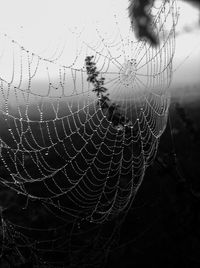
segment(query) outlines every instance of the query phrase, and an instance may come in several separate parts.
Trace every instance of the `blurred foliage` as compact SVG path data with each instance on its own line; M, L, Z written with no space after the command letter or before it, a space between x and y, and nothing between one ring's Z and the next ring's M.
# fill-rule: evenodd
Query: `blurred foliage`
M200 173L199 161L200 143L199 138L200 130L199 111L198 107L186 107L178 103L174 103L171 107L169 124L161 139L159 152L153 166L149 167L141 187L137 194L133 205L122 224L117 225L119 229L115 232L114 239L109 238L110 231L115 225L107 224L97 227L102 228L99 235L96 228L93 234L85 233L82 240L83 245L78 248L81 237L81 232L78 238L75 253L71 252L71 257L73 262L72 266L64 266L67 267L78 267L74 264L79 262L79 267L117 267L144 267L148 265L151 267L199 267L200 263L199 253L200 249L200 185L199 181ZM28 216L19 218L19 213L24 203L23 196L19 196L13 191L1 185L0 202L1 209L0 240L0 246L3 250L0 262L0 267L4 268L11 267L17 268L33 267L54 268L59 266L50 266L37 260L37 252L34 251L29 241L22 240L26 238L14 228L10 220L14 219L22 226L26 226L28 221L30 225L34 224L41 228L47 224L50 219L47 212L40 203L34 204L29 201L28 209L24 211ZM103 241L112 241L107 243L107 248L101 246ZM90 264L86 260L88 253L91 259ZM84 263L88 263L88 266L84 266ZM32 264L37 262L37 266Z
M151 44L154 46L158 45L159 41L156 36L154 32L154 28L152 26L152 18L150 10L153 5L155 0L130 0L130 3L128 8L129 16L134 31L139 39L145 39ZM200 0L185 0L187 3L195 6L200 9ZM169 1L167 0L162 0L165 1ZM189 17L188 20L190 19Z
M129 212L121 231L121 240L118 247L111 253L107 268L112 266L129 268L134 266L139 267L200 267L200 259L199 255L200 249L200 179L199 155L200 151L200 121L193 118L196 113L199 120L199 106L194 108L184 106L179 103L175 103L171 108L169 124L161 139L159 150L154 165L148 168L143 182L137 194L133 207Z

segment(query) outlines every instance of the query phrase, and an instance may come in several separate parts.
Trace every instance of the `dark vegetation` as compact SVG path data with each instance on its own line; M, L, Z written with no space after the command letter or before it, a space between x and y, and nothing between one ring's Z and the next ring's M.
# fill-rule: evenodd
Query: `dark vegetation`
M153 166L148 168L143 182L137 194L132 207L119 228L114 235L114 240L109 236L118 223L105 224L101 226L90 225L89 231L80 233L76 241L76 235L70 239L76 246L74 253L72 248L70 254L68 247L64 244L66 262L71 258L73 264L78 263L78 267L103 267L103 263L108 267L172 267L199 267L200 263L199 253L200 249L200 185L199 181L200 173L199 159L200 147L200 116L200 104L192 105L182 104L177 101L171 105L169 124L161 139L158 154ZM33 225L42 228L50 225L51 218L48 212L39 201L29 202L28 209L24 210L26 198L1 185L0 202L1 206L0 245L3 249L0 267L33 267L33 260L40 267L60 267L59 265L49 266L39 261L35 256L40 256L39 252L34 252L32 246L29 241L23 241L20 230L9 225L9 221L27 227ZM80 230L87 230L85 223L77 223L74 228L74 234ZM64 230L60 231L64 238L72 227L69 222ZM63 221L53 218L52 225L59 225ZM6 171L1 163L1 177L6 176ZM109 241L109 247L100 247L105 241ZM36 236L37 239L45 238L45 234L40 233L41 237ZM26 230L25 234L31 233L34 238L34 233ZM66 264L62 267L77 267ZM49 253L52 258L56 258L51 251ZM50 232L46 235L50 238L52 234Z
M161 138L159 151L153 165L147 169L146 175L137 195L133 206L126 219L121 232L121 243L118 250L114 251L111 255L107 267L115 266L122 267L200 267L200 261L199 255L200 249L200 184L199 180L200 176L199 156L200 150L200 106L198 102L193 106L176 102L171 104L170 117L167 129Z
M160 141L159 151L153 165L147 169L146 175L137 195L132 207L121 224L120 217L109 224L86 226L86 223L76 222L71 240L71 246L74 242L74 246L69 250L68 244L63 243L64 256L56 256L55 252L45 252L55 259L59 258L65 261L64 267L104 267L126 267L196 267L200 267L200 260L199 256L200 248L200 185L199 181L200 175L199 157L200 149L200 106L198 101L191 104L181 103L177 100L171 106L168 126ZM33 263L37 263L38 267L63 267L57 264L50 266L37 258L46 256L34 250L33 245L20 234L21 230L12 226L11 222L27 227L32 226L43 228L47 226L59 226L62 222L57 218L53 218L39 201L29 201L27 208L23 209L26 205L26 198L5 187L1 183L0 204L1 208L0 215L1 219L0 230L0 246L2 253L0 267L34 267ZM106 97L106 103L101 100L106 93L106 88L104 91L102 80L98 80L98 74L93 81L91 72L91 79L94 86L94 90L99 96L99 105L108 112L111 104L110 100ZM73 225L68 221L64 230L60 231L65 240ZM39 237L35 234L35 239L50 238L52 234L49 230L49 234L41 233ZM2 162L0 168L2 178L8 176ZM34 232L28 229L24 232L34 237ZM98 86L102 88L99 94L98 87ZM102 247L107 241L107 247ZM71 265L67 264L70 259Z
M85 60L86 67L87 73L88 76L87 81L91 83L94 87L92 91L96 93L96 95L98 98L98 106L100 106L102 110L106 115L108 120L111 121L113 126L115 127L119 126L119 125L123 127L127 125L131 125L129 120L121 111L119 105L111 101L109 97L109 93L105 93L109 90L104 86L105 78L103 77L99 78L99 72L97 69L96 64L93 60L95 56L87 56Z

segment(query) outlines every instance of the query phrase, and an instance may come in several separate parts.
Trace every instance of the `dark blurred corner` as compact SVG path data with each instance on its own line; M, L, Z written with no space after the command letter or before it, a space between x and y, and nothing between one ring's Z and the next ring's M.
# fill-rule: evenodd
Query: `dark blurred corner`
M154 3L155 0L130 0L130 4L128 8L129 18L130 18L133 30L135 32L138 39L146 39L150 44L154 46L158 45L159 41L156 35L152 26L152 18L149 11ZM200 9L200 0L183 0L183 1L196 7L196 8ZM169 1L167 0L162 0L165 1ZM190 18L187 19L190 20Z

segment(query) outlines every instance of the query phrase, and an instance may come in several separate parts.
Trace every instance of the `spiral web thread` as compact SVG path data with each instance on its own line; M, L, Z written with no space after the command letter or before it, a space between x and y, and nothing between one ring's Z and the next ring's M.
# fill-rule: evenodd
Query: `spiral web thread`
M166 125L170 99L168 88L170 84L172 71L172 63L175 47L175 27L177 20L176 1L165 1L152 8L153 18L156 34L161 41L157 48L152 47L144 41L136 41L130 27L122 30L121 21L117 16L113 16L113 32L108 35L101 27L100 23L93 27L93 40L84 36L84 31L71 30L71 38L76 46L75 53L66 65L62 61L64 52L68 47L58 47L51 57L42 56L28 50L5 34L1 34L0 40L1 52L1 71L6 61L11 73L0 74L0 111L1 115L0 146L1 167L3 171L0 177L1 184L13 190L26 200L22 215L32 203L38 202L39 206L64 221L64 226L40 229L13 219L5 220L1 211L1 225L2 249L9 248L10 243L16 245L16 253L23 263L23 257L18 248L28 247L39 264L41 260L38 255L45 259L45 252L65 254L73 235L80 235L80 231L75 230L74 223L81 222L84 230L83 222L98 223L103 223L114 218L122 212L126 213L142 181L146 169L153 161L157 151L159 139L165 129ZM118 105L120 113L127 119L125 123L114 124L112 119L98 103L98 99L93 91L93 84L87 81L88 75L85 64L85 58L93 55L93 60L101 78L105 78L104 87L108 89L109 98L113 104ZM30 238L30 233L37 233L36 238ZM104 240L98 243L101 249L101 243L110 244ZM43 73L42 84L37 83ZM113 230L118 229L118 223Z

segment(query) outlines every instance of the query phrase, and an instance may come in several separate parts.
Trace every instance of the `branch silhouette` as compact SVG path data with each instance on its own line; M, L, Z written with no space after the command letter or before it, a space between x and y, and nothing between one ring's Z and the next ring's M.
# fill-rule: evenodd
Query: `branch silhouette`
M109 95L108 93L105 93L109 90L104 86L105 78L103 77L99 78L99 71L97 71L96 63L93 61L94 57L95 56L87 56L85 59L86 69L88 77L87 76L87 81L93 84L94 87L92 91L95 92L98 98L98 104L101 108L103 112L107 115L107 119L113 123L111 124L115 127L119 127L119 126L123 127L132 125L129 119L124 116L120 110L120 106L110 100Z

